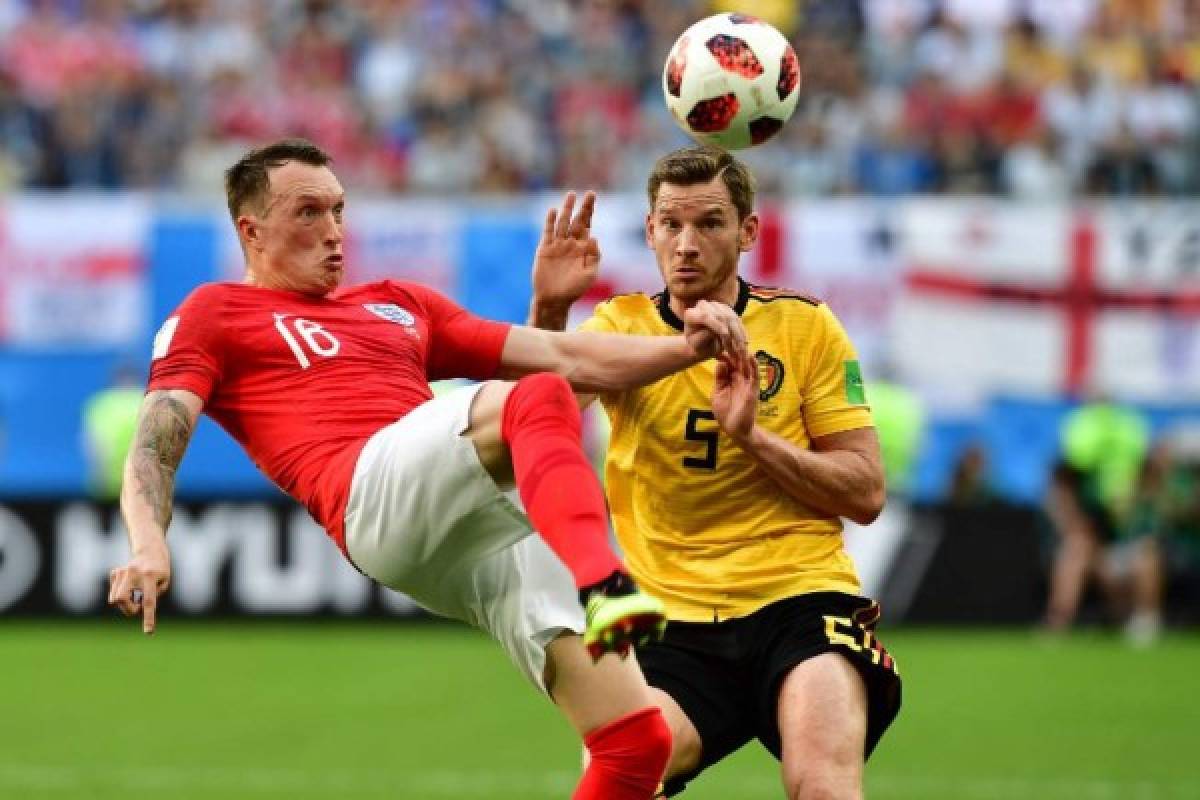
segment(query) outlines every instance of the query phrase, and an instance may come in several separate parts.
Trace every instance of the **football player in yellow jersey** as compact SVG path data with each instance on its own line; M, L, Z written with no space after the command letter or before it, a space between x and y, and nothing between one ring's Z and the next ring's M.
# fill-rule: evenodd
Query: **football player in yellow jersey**
M737 274L740 255L753 247L761 224L753 209L753 179L743 163L722 150L692 146L659 159L648 181L647 238L666 286L660 294L618 296L598 306L584 329L668 336L680 329L683 312L702 299L723 302L737 310L750 336L750 358L705 362L644 388L600 397L613 425L605 477L615 530L631 571L643 589L665 601L669 622L664 641L638 648L638 659L674 731L674 747L665 782L665 795L675 795L693 776L756 737L780 760L787 798L861 797L863 762L899 710L901 691L895 663L872 632L880 609L862 594L853 563L843 548L841 517L868 524L881 512L885 491L879 448L853 347L828 305L799 293L750 285ZM554 272L535 260L532 324L563 329L570 307L594 281L600 251L586 224L570 232L579 255L572 270ZM594 194L587 194L580 216L589 223ZM552 230L559 215L552 209L546 223Z

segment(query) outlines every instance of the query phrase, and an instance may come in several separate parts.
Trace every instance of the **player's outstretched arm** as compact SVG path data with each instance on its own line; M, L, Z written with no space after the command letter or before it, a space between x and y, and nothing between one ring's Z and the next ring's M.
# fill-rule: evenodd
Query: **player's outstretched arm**
M565 331L570 307L595 283L600 259L599 246L590 229L596 194L588 190L583 196L578 212L573 214L576 196L573 191L566 194L561 209L551 208L548 212L533 262L532 277L533 296L529 312L528 324L533 327L557 331Z
M753 358L733 358L721 354L712 399L714 414L721 429L755 460L762 469L788 494L800 503L826 513L848 518L860 524L869 524L880 514L885 500L885 483L877 436L874 428L866 427L814 438L810 450L757 425L758 369Z
M108 602L127 615L142 614L144 633L152 633L155 627L157 599L168 588L171 574L170 559L165 537L172 513L175 474L192 435L203 403L199 396L187 390L150 391L143 400L133 443L125 464L120 503L130 539L132 558L126 566L111 570Z
M552 372L562 375L579 392L621 391L645 385L723 352L734 353L747 357L747 335L738 315L727 305L701 300L684 314L685 329L683 336L640 336L587 332L556 332L518 326L512 327L502 352L500 377L514 378L538 372Z

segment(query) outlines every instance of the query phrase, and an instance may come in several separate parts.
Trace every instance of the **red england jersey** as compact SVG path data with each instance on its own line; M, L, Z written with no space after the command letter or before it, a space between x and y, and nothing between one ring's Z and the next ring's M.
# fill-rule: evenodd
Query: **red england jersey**
M239 442L261 470L283 490L305 506L344 552L344 514L356 459L369 437L433 396L428 381L457 377L485 380L495 375L510 325L477 318L434 291L418 285L389 280L337 290L326 298L235 283L206 284L193 291L161 328L155 339L148 390L186 389L203 398L205 412Z

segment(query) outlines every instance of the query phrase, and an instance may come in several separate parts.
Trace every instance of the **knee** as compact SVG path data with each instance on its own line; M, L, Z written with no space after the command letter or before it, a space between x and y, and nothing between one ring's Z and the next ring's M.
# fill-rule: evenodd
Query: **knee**
M549 403L553 405L578 412L578 408L573 391L565 378L555 373L543 372L529 375L518 380L514 387L514 393L518 393L535 398L541 403Z
M786 795L789 800L859 800L861 796L861 754L842 754L837 752L815 749L808 752L802 763L785 763L783 775Z
M856 782L834 773L826 773L814 771L806 771L802 773L785 777L785 793L788 800L862 800L861 788Z
M503 416L503 433L506 441L520 427L541 422L548 422L563 425L573 431L579 431L581 427L581 416L574 394L566 380L561 376L554 373L537 373L520 379L511 388L505 402Z
M696 730L690 723L684 724L686 718L682 723L671 728L671 754L665 774L669 778L693 772L699 767L703 754L702 743Z

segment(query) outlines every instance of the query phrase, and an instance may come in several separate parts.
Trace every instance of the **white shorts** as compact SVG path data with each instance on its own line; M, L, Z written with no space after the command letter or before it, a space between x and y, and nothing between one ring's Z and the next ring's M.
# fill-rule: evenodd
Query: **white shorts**
M346 548L353 563L371 578L410 597L431 612L477 626L496 638L528 679L544 691L545 647L562 632L584 630L584 616L571 575L540 537L532 534L529 520L499 488L481 464L472 442L461 434L468 428L470 407L481 384L456 390L432 399L371 437L357 461L345 518Z

